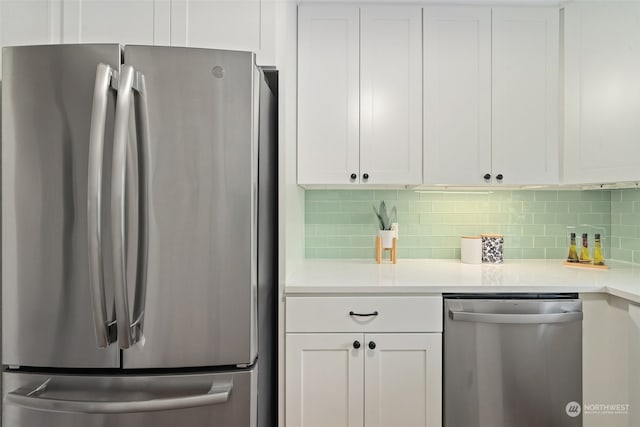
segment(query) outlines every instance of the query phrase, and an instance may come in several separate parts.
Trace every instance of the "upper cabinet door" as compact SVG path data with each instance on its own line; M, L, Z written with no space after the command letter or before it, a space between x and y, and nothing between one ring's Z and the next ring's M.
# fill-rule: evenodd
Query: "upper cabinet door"
M143 0L121 1L97 0L62 0L63 6L63 43L110 43L151 45L158 44L168 44L170 25L169 17L170 3L165 0Z
M260 48L260 28L261 6L260 0L171 0L171 46L180 46L252 51L257 52Z
M56 44L61 42L61 5L60 0L33 0L29 1L19 0L1 0L0 5L0 47L24 45ZM1 73L2 58L0 54L0 79L2 78Z
M429 7L424 9L424 143L424 184L478 185L484 183L484 175L491 172L491 8Z
M564 183L608 183L640 180L640 158L639 154L640 134L640 5L624 4L608 5L572 5L565 9L565 120Z
M298 184L345 184L358 182L359 170L359 12L358 6L316 5L299 5L298 13Z
M559 182L558 170L559 148L558 142L559 102L558 86L559 74L559 12L557 8L497 8L492 10L492 55L492 169L494 175L503 175L503 184L552 184Z
M361 105L360 110L360 178L362 182L372 184L422 184L422 39L421 8L405 6L368 6L361 9L360 74Z

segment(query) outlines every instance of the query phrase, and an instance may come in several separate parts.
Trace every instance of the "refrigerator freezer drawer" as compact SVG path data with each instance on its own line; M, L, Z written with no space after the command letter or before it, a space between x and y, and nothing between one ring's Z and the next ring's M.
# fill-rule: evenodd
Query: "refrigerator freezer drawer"
M235 371L222 373L202 374L135 376L50 375L3 372L3 427L33 427L37 426L64 427L80 426L87 427L147 427L204 426L217 427L249 427L255 425L256 373L255 369L248 371Z

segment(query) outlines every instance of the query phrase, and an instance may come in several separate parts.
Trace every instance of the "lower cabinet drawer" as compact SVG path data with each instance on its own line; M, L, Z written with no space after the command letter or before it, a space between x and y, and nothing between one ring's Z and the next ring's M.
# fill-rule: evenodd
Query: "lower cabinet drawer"
M442 332L442 298L438 296L407 296L395 297L390 296L374 297L334 297L311 296L307 297L286 297L286 332L392 332Z

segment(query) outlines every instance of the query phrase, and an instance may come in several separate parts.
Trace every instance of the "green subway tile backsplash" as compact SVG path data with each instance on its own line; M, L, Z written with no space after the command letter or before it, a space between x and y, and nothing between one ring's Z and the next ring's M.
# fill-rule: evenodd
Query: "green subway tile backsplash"
M377 221L372 207L384 199L389 208L396 206L400 233L398 258L418 258L455 259L460 257L460 236L487 233L501 233L505 239L505 259L540 258L555 259L565 257L567 249L567 226L586 224L604 228L605 239L604 244L605 257L640 262L640 190L590 191L497 191L490 193L419 193L409 190L305 190L305 253L307 258L374 258L375 237L377 232Z
M613 258L636 263L640 263L640 189L627 189L623 190L615 190L611 191L611 215L612 227L611 252Z

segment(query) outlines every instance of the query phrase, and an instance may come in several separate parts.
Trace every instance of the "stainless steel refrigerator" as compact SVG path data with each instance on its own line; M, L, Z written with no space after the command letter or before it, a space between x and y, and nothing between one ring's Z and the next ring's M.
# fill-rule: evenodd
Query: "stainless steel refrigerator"
M2 298L3 426L8 427L272 426L275 418L274 304L276 280L276 184L275 97L250 52L103 44L12 47L3 49L2 116Z

